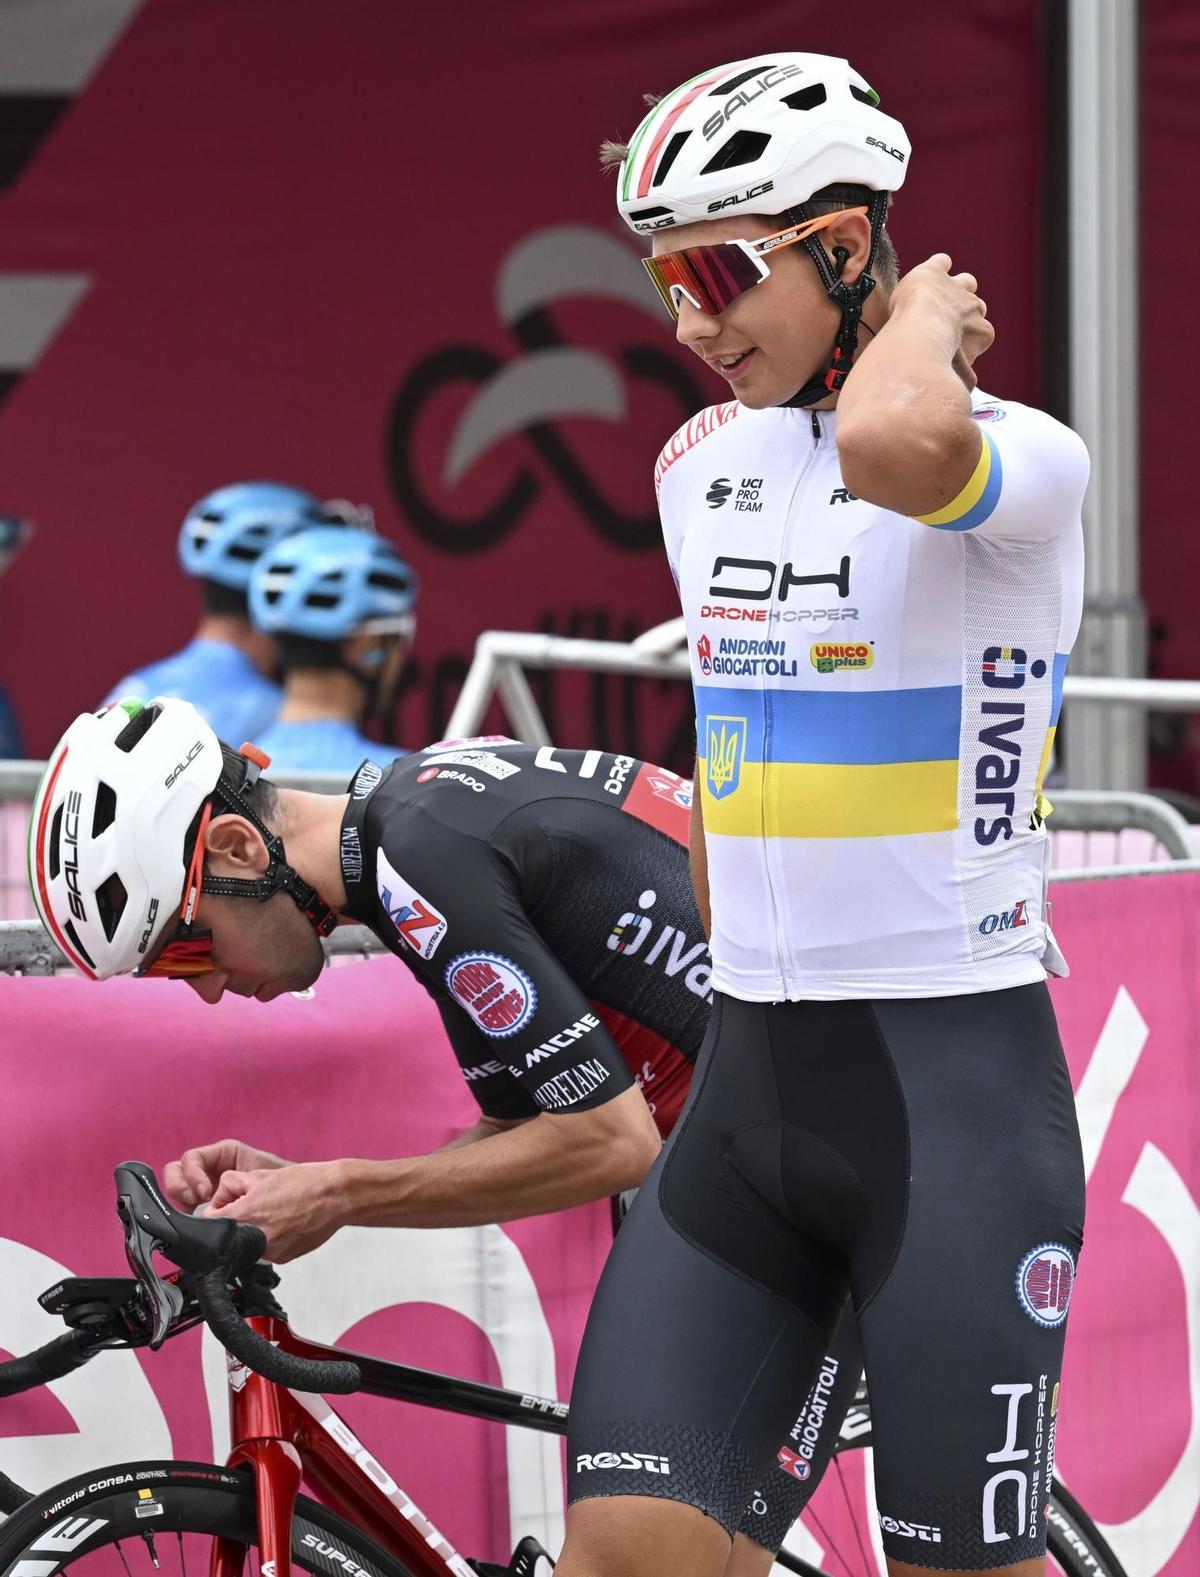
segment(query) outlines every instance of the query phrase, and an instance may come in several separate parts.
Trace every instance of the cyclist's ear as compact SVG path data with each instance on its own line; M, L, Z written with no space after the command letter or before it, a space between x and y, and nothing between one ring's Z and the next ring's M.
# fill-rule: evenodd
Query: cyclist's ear
M208 853L207 868L215 875L251 877L265 873L269 864L269 857L264 840L256 828L245 818L233 813L213 817L206 830L205 841Z

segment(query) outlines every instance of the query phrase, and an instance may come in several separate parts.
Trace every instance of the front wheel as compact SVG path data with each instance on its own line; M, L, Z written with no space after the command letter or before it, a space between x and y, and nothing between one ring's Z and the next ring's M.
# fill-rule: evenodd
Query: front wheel
M74 1577L102 1577L114 1571L124 1577L207 1577L211 1539L218 1536L241 1548L252 1558L243 1570L260 1577L254 1493L249 1474L199 1462L157 1461L115 1465L76 1477L32 1498L0 1525L0 1577L53 1577L70 1567ZM300 1495L293 1520L292 1559L296 1566L319 1577L346 1577L349 1572L365 1577L427 1577L379 1548L365 1534L329 1510Z

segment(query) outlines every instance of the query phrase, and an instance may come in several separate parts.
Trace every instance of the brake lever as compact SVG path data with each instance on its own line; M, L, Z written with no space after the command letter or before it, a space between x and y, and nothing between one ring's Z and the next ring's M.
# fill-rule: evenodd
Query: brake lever
M231 1220L195 1219L173 1209L162 1196L153 1171L143 1163L130 1161L116 1167L117 1211L124 1225L126 1257L149 1304L151 1319L150 1349L155 1351L164 1343L172 1324L183 1311L186 1299L179 1286L159 1275L153 1263L154 1252L161 1252L182 1268L202 1275L215 1265L235 1224Z

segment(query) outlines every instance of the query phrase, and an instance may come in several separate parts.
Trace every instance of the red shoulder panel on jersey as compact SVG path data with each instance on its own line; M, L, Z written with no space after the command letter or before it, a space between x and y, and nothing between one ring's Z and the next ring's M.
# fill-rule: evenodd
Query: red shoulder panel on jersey
M680 1114L689 1090L693 1066L673 1044L643 1024L594 999L588 999L614 1040L645 1098L657 1128L664 1139L669 1136Z
M689 826L692 797L692 783L664 768L647 763L641 765L623 801L622 809L642 820L687 848L689 841Z
M740 402L732 401L706 408L698 413L677 430L660 454L655 466L654 481L657 496L664 477L673 464L703 439L735 417L741 409Z

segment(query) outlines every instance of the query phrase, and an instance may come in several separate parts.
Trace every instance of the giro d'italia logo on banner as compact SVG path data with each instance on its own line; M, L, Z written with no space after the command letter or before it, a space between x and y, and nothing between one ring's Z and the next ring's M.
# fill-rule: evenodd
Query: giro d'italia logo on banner
M497 315L512 347L507 357L476 343L446 344L422 359L407 373L392 403L388 441L392 487L403 518L424 538L442 551L470 554L495 545L516 528L546 493L614 547L651 550L660 546L659 521L647 488L644 508L618 504L607 478L577 450L561 423L576 417L611 426L635 426L632 400L639 390L658 394L656 436L659 443L712 397L681 362L634 249L598 228L564 224L535 231L523 238L500 262L494 286ZM603 350L572 341L555 317L556 305L576 311L581 302L619 304L644 318L645 342L625 343ZM490 496L469 506L460 501L472 469L497 450L505 460ZM453 400L459 412L450 430L430 442L430 421Z

